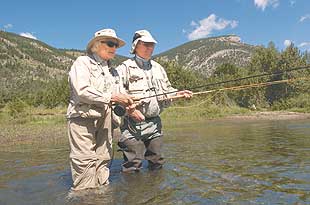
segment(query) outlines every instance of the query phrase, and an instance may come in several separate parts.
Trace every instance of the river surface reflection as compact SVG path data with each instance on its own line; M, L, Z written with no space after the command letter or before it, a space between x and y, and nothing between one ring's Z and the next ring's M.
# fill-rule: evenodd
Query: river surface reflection
M110 184L100 190L84 192L77 195L68 193L71 183L71 178L68 160L68 149L67 144L43 150L38 149L25 151L0 152L0 204L120 204L310 204L310 120L256 121L211 120L206 121L165 124L165 131L163 152L165 156L166 162L164 169L157 171L148 171L145 162L143 172L132 174L120 174L121 154L116 152L112 162Z

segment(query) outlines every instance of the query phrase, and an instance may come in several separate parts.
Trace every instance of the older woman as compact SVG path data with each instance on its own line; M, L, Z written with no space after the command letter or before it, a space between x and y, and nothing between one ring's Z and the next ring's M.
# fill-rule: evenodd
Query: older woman
M113 29L104 29L96 32L94 36L87 45L87 55L78 57L73 64L69 73L69 79L71 92L70 101L67 112L69 141L71 150L70 155L70 161L73 183L72 190L79 190L89 188L95 188L108 183L109 173L108 164L111 159L112 142L111 103L117 103L129 108L133 105L133 101L130 96L123 94L117 94L118 83L115 70L111 69L108 61L115 56L117 48L122 46L126 43L118 37Z

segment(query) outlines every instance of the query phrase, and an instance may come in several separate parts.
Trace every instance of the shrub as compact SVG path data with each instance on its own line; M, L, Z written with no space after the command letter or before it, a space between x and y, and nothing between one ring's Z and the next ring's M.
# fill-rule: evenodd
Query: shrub
M282 100L277 102L273 104L272 109L273 110L287 110L287 109L299 111L309 112L310 110L310 94L307 94L303 93L295 97L290 98L286 100Z
M12 101L8 102L5 108L5 109L9 115L10 116L14 118L20 118L28 116L30 113L30 106L22 100L20 99L15 99Z

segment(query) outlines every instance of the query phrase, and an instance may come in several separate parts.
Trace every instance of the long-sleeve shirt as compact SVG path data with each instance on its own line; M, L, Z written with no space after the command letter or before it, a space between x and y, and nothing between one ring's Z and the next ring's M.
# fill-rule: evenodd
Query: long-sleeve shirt
M108 109L111 98L113 92L117 92L115 84L119 82L116 77L111 74L118 72L111 71L106 61L102 60L101 58L96 55L91 56L79 56L73 64L69 73L70 93L70 100L67 112L67 118L78 117L78 116L85 117L102 117L107 109Z

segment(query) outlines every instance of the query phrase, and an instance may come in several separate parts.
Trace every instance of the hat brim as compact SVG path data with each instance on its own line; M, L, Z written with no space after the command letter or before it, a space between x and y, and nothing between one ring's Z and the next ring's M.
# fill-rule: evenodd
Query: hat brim
M157 42L154 38L150 38L146 36L142 36L142 37L136 39L132 44L132 46L130 52L132 54L134 54L136 46L139 41L142 41L148 43L153 43L157 44Z
M119 48L125 45L125 41L119 38L115 38L110 36L97 36L90 40L87 46L87 52L89 52L91 48L96 41L99 41L105 39L115 39L118 43L119 44L118 48Z
M136 40L144 41L142 42L155 43L156 45L157 41L155 39L147 36L143 36L139 38Z

